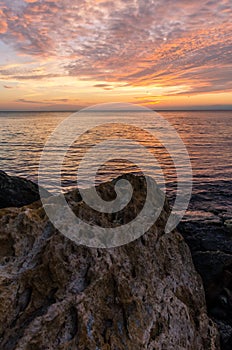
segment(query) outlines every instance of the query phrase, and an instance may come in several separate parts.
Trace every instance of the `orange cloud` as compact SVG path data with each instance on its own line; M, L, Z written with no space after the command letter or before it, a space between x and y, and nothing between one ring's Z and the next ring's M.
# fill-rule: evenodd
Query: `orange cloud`
M6 33L8 28L8 26L6 22L0 22L0 34Z
M200 0L192 2L185 0L138 0L119 0L115 1L99 0L64 0L60 1L50 0L39 1L31 0L0 0L2 8L0 30L2 41L16 51L16 61L31 60L36 61L35 67L22 65L16 69L10 69L0 65L0 76L1 80L28 82L43 82L61 77L69 77L71 83L89 81L93 89L94 98L100 98L101 89L110 96L123 94L126 90L132 94L139 87L143 90L140 101L142 102L146 86L150 89L157 87L161 89L160 94L172 95L188 95L232 90L232 82L230 78L232 45L231 0L213 0L205 2ZM153 99L148 97L147 102L152 104Z
M4 12L0 9L0 34L6 33L8 28L7 20L6 20Z

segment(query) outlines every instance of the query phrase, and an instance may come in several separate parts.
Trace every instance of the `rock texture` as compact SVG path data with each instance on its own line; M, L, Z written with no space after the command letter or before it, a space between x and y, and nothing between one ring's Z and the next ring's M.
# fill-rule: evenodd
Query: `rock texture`
M218 223L199 223L193 222L183 223L178 227L191 249L193 260L196 268L203 280L206 296L208 311L209 314L217 324L221 335L221 346L222 350L228 350L232 349L232 233L230 228L219 221Z
M221 350L232 350L232 229L231 225L232 211L231 198L232 200L232 183L231 179L214 181L198 184L193 193L189 207L189 211L179 226L178 229L185 239L191 250L194 263L197 270L203 279L209 316L217 323L221 336Z
M38 185L37 185L31 181L15 176L9 176L4 172L0 170L0 208L15 207L21 207L25 205L30 204L40 199ZM48 197L49 193L43 189L42 191L44 197Z
M181 235L175 231L169 234L163 233L169 210L167 202L156 224L143 236L130 244L114 249L95 249L79 246L55 230L47 218L39 201L29 206L0 210L0 238L1 242L0 257L1 262L0 273L0 349L9 350L59 350L63 349L84 350L173 350L215 350L219 349L217 328L207 315L203 288L200 277L195 271L189 250ZM129 176L134 189L134 200L128 205L128 209L119 216L108 217L91 212L91 219L99 224L106 225L106 221L122 222L130 220L137 211L136 205L144 199L145 184L143 178ZM91 211L83 204L78 191L67 194L67 200L74 211L87 219ZM113 198L114 194L112 183L106 183L97 188L103 197ZM53 197L46 200L52 205Z

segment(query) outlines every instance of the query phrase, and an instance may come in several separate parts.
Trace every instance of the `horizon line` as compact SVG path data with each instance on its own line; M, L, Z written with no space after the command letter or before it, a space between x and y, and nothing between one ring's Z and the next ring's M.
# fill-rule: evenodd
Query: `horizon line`
M57 110L0 110L0 113L41 113L48 112L52 113L56 112L60 113L75 112L85 111L85 109L87 113L88 109L84 108L82 109L77 109ZM155 109L147 108L153 111L166 111L164 112L173 111L221 111L232 111L232 107L226 108L206 108L200 107L202 108L184 108L186 109L178 108L173 108ZM117 110L119 111L124 111L141 112L141 110L125 109ZM118 111L116 110L103 110L99 110L101 109L95 111L103 111L107 112Z

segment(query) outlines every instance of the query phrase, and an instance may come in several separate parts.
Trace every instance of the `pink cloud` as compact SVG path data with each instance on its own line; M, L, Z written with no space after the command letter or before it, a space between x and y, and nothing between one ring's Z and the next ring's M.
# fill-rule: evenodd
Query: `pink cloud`
M1 20L0 25L0 34L3 34L7 32L8 26L6 22L2 22Z
M228 70L231 65L230 61L232 44L231 33L232 27L230 19L232 14L231 0L212 1L164 0L120 0L116 1L72 0L55 1L15 0L0 0L3 9L0 13L3 17L0 26L0 32L5 43L13 46L18 53L35 57L38 61L52 59L60 64L62 73L82 79L102 80L108 83L121 81L133 85L141 85L154 84L168 86L183 84L189 85L190 90L194 91L198 89L231 89ZM33 79L39 79L39 75L33 73L28 75L23 72L11 75L25 80L29 76ZM54 75L54 72L46 72L43 77Z
M8 28L7 19L6 21L5 15L3 11L3 10L0 9L0 34L6 33Z

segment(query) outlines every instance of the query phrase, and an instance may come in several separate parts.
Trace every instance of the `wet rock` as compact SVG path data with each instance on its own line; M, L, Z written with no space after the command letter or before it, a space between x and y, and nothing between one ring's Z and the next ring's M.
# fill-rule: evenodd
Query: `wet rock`
M216 322L221 335L221 348L225 350L231 350L232 348L232 328L231 326L227 324L222 322L222 321L217 320Z
M32 203L40 199L39 190L38 185L28 180L15 176L9 176L4 172L0 170L0 208L15 207L21 207ZM44 197L48 197L50 194L43 189L42 192Z
M220 225L212 223L201 221L201 223L193 221L183 222L179 225L179 230L188 244L191 250L194 263L195 266L202 278L204 286L209 316L213 318L218 325L221 336L221 350L227 350L232 348L232 269L232 238L230 229L223 224L222 221Z
M232 219L227 219L226 221L225 219L224 225L231 230L232 230Z
M219 349L217 328L207 315L203 286L200 278L193 265L189 249L181 235L176 230L168 234L163 231L170 211L167 201L159 218L149 231L132 243L117 248L107 249L95 249L78 245L58 232L49 221L39 201L31 205L20 208L0 209L0 239L4 248L1 253L0 284L0 348L6 350L68 349L79 350L155 350L167 349L190 350L215 350ZM128 204L128 208L119 215L98 215L90 210L82 201L80 195L76 190L65 196L72 210L86 220L91 219L93 223L104 226L116 225L132 220L141 209L141 204L144 200L146 191L144 178L128 176L134 189L133 200ZM115 197L113 185L115 181L98 186L98 191L106 201ZM48 202L51 207L54 199L48 198Z

